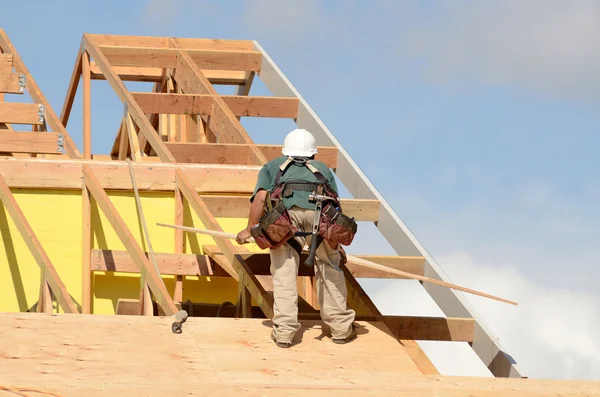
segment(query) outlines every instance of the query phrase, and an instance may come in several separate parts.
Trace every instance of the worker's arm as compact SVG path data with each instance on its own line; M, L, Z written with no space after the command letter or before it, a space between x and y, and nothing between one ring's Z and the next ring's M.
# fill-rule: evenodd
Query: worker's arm
M266 197L267 191L260 189L256 194L251 204L247 227L243 230L238 233L236 240L239 244L245 244L251 236L250 229L258 223L264 211L264 204Z

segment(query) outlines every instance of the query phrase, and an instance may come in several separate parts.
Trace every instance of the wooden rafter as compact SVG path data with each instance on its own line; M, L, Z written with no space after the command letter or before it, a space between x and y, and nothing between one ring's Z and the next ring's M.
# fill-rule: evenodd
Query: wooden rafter
M175 161L156 131L145 116L142 110L111 67L110 63L99 48L91 42L88 36L84 34L84 48L90 53L113 88L128 107L129 113L156 153L165 162L174 163ZM251 274L243 259L238 255L233 254L231 242L225 239L215 239L220 247L226 254L229 265L227 270L232 272L231 276L246 286L254 298L258 301L261 308L268 315L272 315L272 301L257 280L255 276ZM193 185L181 169L176 169L177 186L205 225L220 231L220 227L198 194ZM188 66L188 71L196 77L200 77L205 79L186 53L177 50L177 61ZM258 153L262 163L266 162L262 154ZM233 116L230 111L224 116L232 118ZM220 99L215 97L216 103L223 104L216 100ZM135 253L140 256L140 251ZM240 122L234 118L235 122Z
M155 253L156 260L162 275L188 276L203 276L230 277L229 273L219 265L219 259L224 255L216 245L202 246L212 253L212 260L208 259L206 255L186 254L177 251L183 251L178 248L175 253ZM130 273L138 273L138 268L126 251L106 250L94 249L92 252L91 271L110 271ZM358 257L376 262L392 269L399 270L418 275L423 275L424 257L400 257L392 256L386 257L367 255L358 255ZM270 275L270 259L268 252L241 252L237 250L255 275ZM397 279L403 277L395 274L382 271L369 269L348 263L347 268L355 278L392 278ZM314 269L302 265L298 272L298 277L307 277L314 276ZM183 241L176 240L176 247L183 246ZM183 231L179 229L174 229L179 231L183 236ZM305 253L301 256L305 258Z
M13 66L16 71L25 75L27 83L27 90L32 99L36 102L43 105L47 122L54 132L62 133L65 144L65 152L72 158L81 158L81 155L65 128L44 96L21 59L14 47L2 29L0 29L0 46L5 53L11 53L13 60Z
M177 312L177 308L169 295L164 283L142 251L140 247L97 179L92 171L88 166L83 167L84 182L100 208L119 237L119 238L138 267L139 271L145 275L149 287L156 298L158 304L167 315L173 315Z
M0 199L7 210L39 267L42 271L43 277L57 297L60 305L66 313L77 313L78 311L71 297L34 232L26 219L19 206L2 176L0 174ZM43 281L41 286L44 287Z
M180 51L177 54L177 62L175 72L175 79L182 88L184 92L192 94L208 94L214 96L211 117L208 125L211 130L215 131L219 138L219 142L226 143L239 143L252 144L252 141L240 123L235 117L213 87L187 53ZM251 164L263 164L267 162L265 156L257 149L253 149L254 158ZM178 42L174 40L172 45L178 45Z
M0 148L4 151L14 153L60 153L58 143L60 134L51 132L19 132L9 131L0 134Z
M140 106L145 113L177 114L191 114L210 115L212 112L213 100L213 95L185 94L151 93L132 93L133 98L137 101ZM245 96L237 96L223 95L221 98L235 116L265 117L278 118L296 118L298 114L298 101L294 98L290 98L258 96L251 97Z

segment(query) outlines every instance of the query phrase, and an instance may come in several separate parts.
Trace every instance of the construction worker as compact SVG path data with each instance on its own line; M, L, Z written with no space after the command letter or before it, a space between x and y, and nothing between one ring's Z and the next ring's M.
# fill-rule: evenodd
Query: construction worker
M274 248L270 248L271 267L274 289L274 312L271 339L281 348L291 347L294 336L301 326L298 320L298 305L297 276L300 263L300 253L305 244L310 245L311 239L309 233L312 229L315 212L315 204L309 201L310 189L302 189L301 182L317 184L325 178L327 187L337 193L337 186L332 172L324 163L314 160L314 156L317 152L315 139L311 133L303 129L296 129L289 133L284 140L283 155L265 164L260 171L254 192L250 200L251 205L247 227L239 232L236 239L238 243L243 244L252 236L251 230L264 215L265 202L271 193L278 187L276 182L286 183L293 191L283 195L283 202L290 220L295 228L307 235L294 237ZM354 340L357 336L353 322L355 318L355 312L347 306L347 289L343 272L339 267L342 257L340 245L323 239L317 249L314 267L317 284L317 291L322 320L330 329L333 343L343 344Z

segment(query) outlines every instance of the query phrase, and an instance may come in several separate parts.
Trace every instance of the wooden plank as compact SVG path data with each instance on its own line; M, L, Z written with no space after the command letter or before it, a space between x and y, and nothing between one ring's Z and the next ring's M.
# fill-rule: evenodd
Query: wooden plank
M178 253L174 254L166 253L155 253L156 260L161 274L165 275L186 276L204 276L227 277L231 276L219 264L222 253L216 245L204 245L203 250L211 252L213 261L208 263L205 255L188 254ZM93 249L91 256L91 271L109 271L129 273L138 273L139 271L133 260L126 251ZM238 249L236 253L240 254L254 274L260 276L270 276L270 257L268 252L243 252ZM367 278L388 278L392 279L403 278L393 274L366 269L349 263L346 265L349 271L356 277L362 277L364 270L368 270ZM392 257L388 257L378 263L383 265L387 264L396 269L411 272L414 268L413 264L403 257ZM298 277L314 277L314 269L304 266L299 266ZM380 257L368 255L359 255L359 257L377 262ZM306 254L302 253L302 261L306 258ZM412 263L423 259L415 258ZM419 274L418 268L414 274Z
M139 47L162 48L169 48L169 41L167 37L145 36L119 35L93 34L89 34L90 39L97 45L120 46ZM212 39L202 38L178 38L185 48L201 50L226 50L251 51L253 47L251 40Z
M133 92L132 95L145 113L192 114L210 115L212 110L212 95L185 94L151 93ZM235 116L265 117L278 118L296 118L298 113L298 101L294 98L285 98L261 96L250 97L246 96L220 96Z
M0 73L0 93L24 94L24 87L20 83L21 75L17 73Z
M212 196L206 195L203 199L211 211L216 217L233 218L244 218L248 215L250 207L249 197L239 196L216 195ZM367 221L376 222L379 215L379 202L376 200L367 200L341 199L341 203L344 213L350 217L354 217L356 221Z
M92 294L91 290L92 278L91 270L92 241L93 238L91 230L91 199L89 189L82 183L82 314L90 314L91 310Z
M142 133L163 162L174 162L173 158L165 147L160 137L148 119L138 105L122 82L112 68L108 60L100 50L89 41L89 36L84 33L84 47L95 60L97 64L123 103L127 105L129 112Z
M404 347L406 352L412 359L422 373L428 375L439 375L439 373L433 364L429 359L425 353L420 347L418 343L413 340L407 339L401 339L399 335L393 334L394 331L399 329L387 325L387 322L384 318L384 323L390 331L400 342ZM346 265L342 265L341 268L344 274L349 289L349 293L355 294L360 305L362 306L363 310L366 309L367 313L378 317L382 314L358 282L351 274ZM366 314L364 313L360 313L358 309L356 314Z
M46 153L51 154L56 153L60 153L58 143L58 134L51 132L25 132L5 131L0 134L0 151L14 153L31 153L42 154Z
M24 103L0 102L0 122L14 124L19 124L42 125L44 120L40 120L39 112L41 108L41 105L33 103Z
M184 219L184 197L177 187L174 192L175 198L175 209L174 220L176 225L183 225ZM174 252L177 254L182 254L185 250L185 243L184 234L182 229L174 229L175 236L174 241ZM183 299L183 275L178 275L175 281L174 300L180 303ZM158 257L156 260L158 266Z
M4 32L0 29L0 45L5 53L10 53L13 57L13 65L16 72L24 74L27 82L27 91L34 102L44 105L45 117L46 123L50 126L52 131L62 133L65 144L65 152L71 158L81 158L81 154L72 140L70 136L41 91L18 54L16 50Z
M151 82L160 82L162 79L162 74L163 68L149 67L141 67L113 66L114 70L122 81ZM207 78L212 85L240 85L245 83L245 72L241 71L215 70L211 70L203 69L202 72ZM107 80L95 62L91 62L91 78L94 80Z
M133 161L140 161L141 159L140 149L138 135L136 129L136 127L130 114L127 114L126 118L127 122L127 126L126 126L129 143L131 152L131 156Z
M111 64L117 66L129 66L171 68L176 68L178 49L161 49L155 48L133 47L99 46L100 49ZM194 50L188 49L184 50L199 68L213 70L254 71L260 71L261 59L261 54L256 52L224 51L202 50Z
M249 136L240 123L231 112L212 86L194 63L188 54L183 52L178 52L177 59L177 66L175 72L175 79L185 93L196 94L205 94L214 95L212 113L208 124L208 128L217 134L220 142L225 143L238 143L251 144L253 143ZM257 149L252 149L254 157L251 164L263 164L267 162L265 156Z
M150 289L154 295L159 305L167 316L173 316L178 310L174 303L170 297L164 283L152 265L146 257L135 239L107 195L105 191L89 166L83 166L84 182L98 205L106 217L130 255L132 256L140 272L144 271L146 281Z
M86 159L91 159L91 85L89 65L90 61L88 52L83 50L82 59L83 95L83 135L84 153L83 157Z
M393 316L384 316L386 325L390 328L396 337L403 340L430 340L443 341L466 342L472 342L474 338L475 320L471 318L451 318L429 317Z
M0 167L7 183L11 188L43 188L79 190L81 186L81 174L83 165L87 165L91 168L103 187L108 190L123 190L132 191L131 182L127 165L124 161L102 161L52 160L24 158L6 158L0 160ZM252 193L260 167L256 166L235 166L190 164L185 166L152 162L141 162L134 165L139 191L175 191L175 168L183 168L195 189L199 192L238 193Z
M229 96L225 95L221 97L225 103L230 109L234 115L239 116L278 118L290 118L295 119L298 115L298 100L294 98L259 96Z
M65 313L77 313L78 311L72 299L41 244L25 217L1 174L0 176L0 198L6 210L9 214L36 262L43 273L43 277L52 289Z
M164 143L178 163L217 164L249 164L252 146L258 148L263 154L268 161L270 161L278 157L282 156L282 145L258 145L236 144L206 143L172 143L168 142ZM317 146L318 152L315 159L324 163L330 168L335 169L337 166L337 148Z
M70 115L81 77L82 73L82 48L83 44L81 43L77 54L72 74L70 80L65 99L61 113L60 118L61 123L66 127L67 126ZM89 61L89 54L88 59Z
M13 68L13 58L11 54L0 54L0 73L11 73Z

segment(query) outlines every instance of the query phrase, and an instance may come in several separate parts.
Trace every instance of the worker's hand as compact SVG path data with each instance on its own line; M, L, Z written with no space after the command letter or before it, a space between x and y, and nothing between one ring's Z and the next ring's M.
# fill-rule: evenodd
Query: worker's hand
M241 245L244 244L248 243L248 240L252 237L250 231L250 229L246 228L238 233L236 237L236 239L237 243Z

